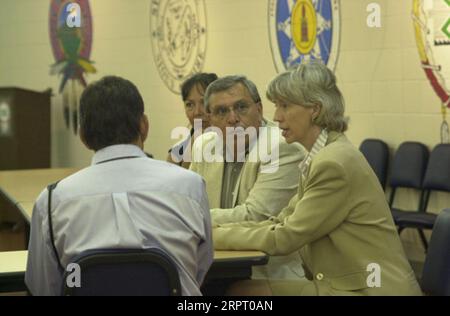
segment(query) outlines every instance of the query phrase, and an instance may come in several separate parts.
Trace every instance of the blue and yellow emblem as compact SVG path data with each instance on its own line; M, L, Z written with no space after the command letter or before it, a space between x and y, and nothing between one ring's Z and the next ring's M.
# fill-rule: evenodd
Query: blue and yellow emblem
M339 44L340 29L339 6L339 0L269 0L269 15L270 41L274 60L276 68L280 72L299 64L304 60L311 60L320 59L332 69L334 69L337 59Z

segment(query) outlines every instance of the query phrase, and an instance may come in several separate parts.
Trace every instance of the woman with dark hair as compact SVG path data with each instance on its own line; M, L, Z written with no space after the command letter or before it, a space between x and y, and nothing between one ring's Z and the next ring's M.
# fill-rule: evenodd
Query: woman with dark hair
M208 118L207 118L203 103L203 98L206 88L219 77L214 73L198 73L187 79L181 86L181 93L184 105L185 112L191 127L190 135L170 148L167 160L169 162L174 163L185 168L189 168L191 155L190 153L193 141L194 133L194 120L202 120L202 130L206 129L209 125Z

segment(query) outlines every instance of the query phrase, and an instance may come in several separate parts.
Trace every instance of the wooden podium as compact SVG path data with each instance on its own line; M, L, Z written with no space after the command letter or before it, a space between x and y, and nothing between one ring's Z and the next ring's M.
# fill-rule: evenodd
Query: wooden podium
M0 88L0 170L30 169L50 167L50 104L51 90L44 92L38 92L17 88Z

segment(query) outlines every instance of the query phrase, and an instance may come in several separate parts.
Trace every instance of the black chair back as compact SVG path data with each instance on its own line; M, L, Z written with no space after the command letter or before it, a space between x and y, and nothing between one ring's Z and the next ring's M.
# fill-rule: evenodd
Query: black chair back
M389 150L387 145L384 141L377 139L365 139L361 144L359 148L378 178L380 183L383 188L385 187L387 175L389 156Z
M434 190L445 191L450 192L450 144L439 144L432 150L428 164L425 176L423 185L424 189L430 190Z
M450 209L444 209L438 216L434 225L423 270L421 282L422 291L429 295L450 296Z
M172 259L161 249L152 248L150 249L110 249L90 250L82 253L75 258L72 262L80 265L81 279L81 287L68 287L67 278L71 275L67 271L63 277L63 295L75 296L181 296L181 287L177 268Z
M429 156L429 150L424 144L417 142L405 142L400 145L395 154L391 165L390 182L390 186L394 188L399 187L421 189L425 171L426 170Z

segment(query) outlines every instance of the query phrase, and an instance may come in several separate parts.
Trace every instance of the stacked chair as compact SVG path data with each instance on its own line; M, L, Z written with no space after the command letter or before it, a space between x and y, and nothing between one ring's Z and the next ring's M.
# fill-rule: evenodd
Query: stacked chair
M400 234L406 228L414 228L418 230L420 238L426 250L428 246L427 240L424 234L423 230L427 229L432 230L436 219L436 214L427 212L430 197L433 191L437 191L450 192L450 144L440 144L435 147L430 154L428 149L424 144L417 142L404 142L398 148L393 158L388 183L392 190L389 199L389 203L394 221L397 226ZM388 147L382 140L374 139L366 139L361 144L360 149L377 176L383 188L385 188L389 155ZM394 206L395 199L399 189L412 189L418 191L420 198L416 207L412 210L406 210L400 209Z
M428 149L424 144L417 142L405 142L400 145L395 154L393 159L389 183L391 187L391 192L389 200L389 203L394 221L397 225L401 217L404 218L416 213L409 210L404 210L394 207L394 201L399 189L406 189L404 188L414 189L420 192L420 198L417 207L414 211L423 210L424 192L422 188L423 181L429 158L429 153ZM423 231L419 228L419 234L425 248L427 243ZM399 233L406 227L399 226Z
M377 176L382 187L384 189L385 187L387 175L389 156L389 150L387 145L384 141L377 139L365 139L361 144L359 149L362 153Z
M432 229L436 220L437 215L432 213L427 212L430 196L433 191L450 192L450 144L438 144L432 151L430 155L422 185L422 191L420 204L417 212L405 212L397 216L395 221L398 226L400 231L405 228L414 228L418 229L425 248L427 250L427 243L422 230L425 229Z

